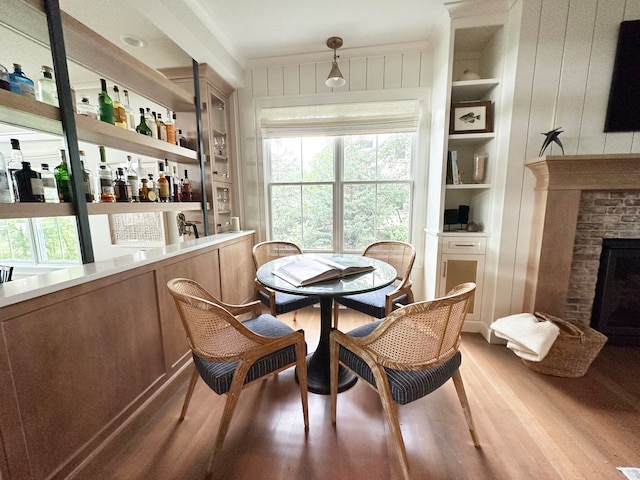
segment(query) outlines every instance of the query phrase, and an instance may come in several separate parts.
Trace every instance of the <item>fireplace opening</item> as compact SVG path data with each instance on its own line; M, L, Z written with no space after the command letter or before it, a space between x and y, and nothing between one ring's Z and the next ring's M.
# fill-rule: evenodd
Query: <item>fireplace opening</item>
M640 345L640 239L603 239L595 296L592 312L591 326L609 337L609 343L623 345Z

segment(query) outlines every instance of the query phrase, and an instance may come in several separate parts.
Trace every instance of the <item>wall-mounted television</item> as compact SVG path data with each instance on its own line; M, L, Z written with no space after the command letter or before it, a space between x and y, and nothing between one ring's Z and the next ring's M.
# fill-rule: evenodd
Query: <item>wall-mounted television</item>
M640 78L640 20L623 21L620 27L616 54L606 117L604 132L617 132L640 131Z

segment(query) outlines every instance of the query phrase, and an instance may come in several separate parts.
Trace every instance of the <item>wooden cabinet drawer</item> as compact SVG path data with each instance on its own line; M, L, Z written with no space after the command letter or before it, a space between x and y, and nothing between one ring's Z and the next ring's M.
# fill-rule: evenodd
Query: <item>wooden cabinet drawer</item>
M486 249L486 237L445 237L443 240L442 252L445 253L472 254L484 254Z

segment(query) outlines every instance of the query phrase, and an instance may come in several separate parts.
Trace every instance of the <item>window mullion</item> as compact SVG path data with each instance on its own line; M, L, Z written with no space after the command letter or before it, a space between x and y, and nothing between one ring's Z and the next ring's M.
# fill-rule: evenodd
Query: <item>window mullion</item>
M343 233L344 232L343 225L344 216L343 213L343 179L344 145L344 136L334 137L334 170L335 174L334 189L334 250L338 252L342 252L344 248Z

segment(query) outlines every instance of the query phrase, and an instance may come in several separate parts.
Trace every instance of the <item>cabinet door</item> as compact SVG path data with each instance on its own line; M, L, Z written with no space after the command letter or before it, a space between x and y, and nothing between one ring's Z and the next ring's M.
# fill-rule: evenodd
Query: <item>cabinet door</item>
M472 320L479 320L481 308L482 290L485 256L481 255L447 254L441 255L441 276L439 284L440 286L438 294L442 296L461 283L470 282L476 283L476 290L472 298L472 301L467 314L467 319Z

